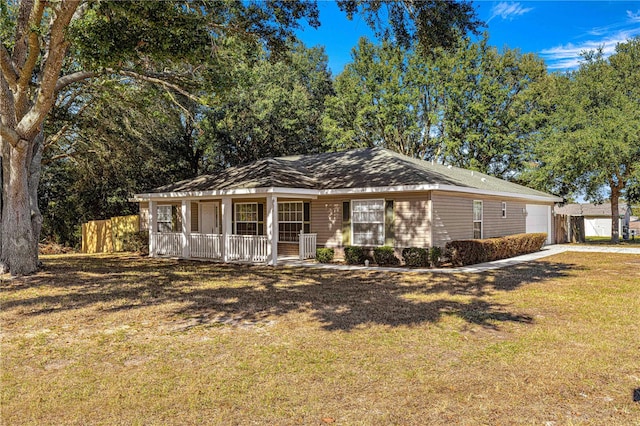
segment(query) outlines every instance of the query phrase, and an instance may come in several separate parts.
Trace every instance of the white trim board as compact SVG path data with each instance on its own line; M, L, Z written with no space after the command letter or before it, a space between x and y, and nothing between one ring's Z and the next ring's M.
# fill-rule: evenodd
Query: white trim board
M198 191L137 194L128 201L137 202L153 200L157 201L169 199L190 199L195 200L203 198L229 196L234 198L250 195L270 195L286 197L294 195L306 199L315 199L319 196L336 195L368 194L406 192L442 191L462 193L473 195L482 195L551 203L562 202L562 198L551 195L531 195L458 186L453 185L425 184L423 185L406 185L375 187L351 188L323 189L324 190L273 187L263 188L248 188L208 191Z

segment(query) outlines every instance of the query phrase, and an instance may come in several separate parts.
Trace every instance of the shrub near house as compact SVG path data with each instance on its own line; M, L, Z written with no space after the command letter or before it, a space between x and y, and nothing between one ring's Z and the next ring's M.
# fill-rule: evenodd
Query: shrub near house
M534 233L532 234L519 234L496 238L452 241L446 244L446 248L447 256L450 260L453 266L460 266L481 263L503 259L534 252L540 250L548 235L544 233Z

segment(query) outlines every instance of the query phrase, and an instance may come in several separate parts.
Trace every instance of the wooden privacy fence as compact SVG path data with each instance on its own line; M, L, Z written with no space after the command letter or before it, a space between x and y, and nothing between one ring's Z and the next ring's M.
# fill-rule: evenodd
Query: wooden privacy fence
M585 243L585 233L584 216L579 216L557 215L554 218L555 240L555 244L572 243Z
M82 253L106 253L123 251L123 241L124 237L127 233L138 232L140 221L138 215L113 217L106 220L98 220L92 221L82 224Z

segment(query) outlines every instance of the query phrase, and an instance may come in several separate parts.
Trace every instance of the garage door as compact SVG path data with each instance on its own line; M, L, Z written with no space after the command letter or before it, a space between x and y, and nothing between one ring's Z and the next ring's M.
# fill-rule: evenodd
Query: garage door
M551 215L550 206L526 204L527 213L526 220L526 233L547 233L547 244L551 244L551 238L550 221Z

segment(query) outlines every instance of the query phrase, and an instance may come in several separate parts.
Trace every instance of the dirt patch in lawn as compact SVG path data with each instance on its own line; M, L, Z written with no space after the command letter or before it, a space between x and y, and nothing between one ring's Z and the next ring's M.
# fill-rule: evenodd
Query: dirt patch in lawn
M330 418L336 424L423 424L476 423L631 424L640 417L640 404L633 401L634 389L640 388L639 344L640 278L634 265L638 256L565 252L555 257L481 274L427 274L256 267L146 258L128 255L69 255L44 257L45 268L36 275L0 282L0 322L2 334L1 424L321 424Z

